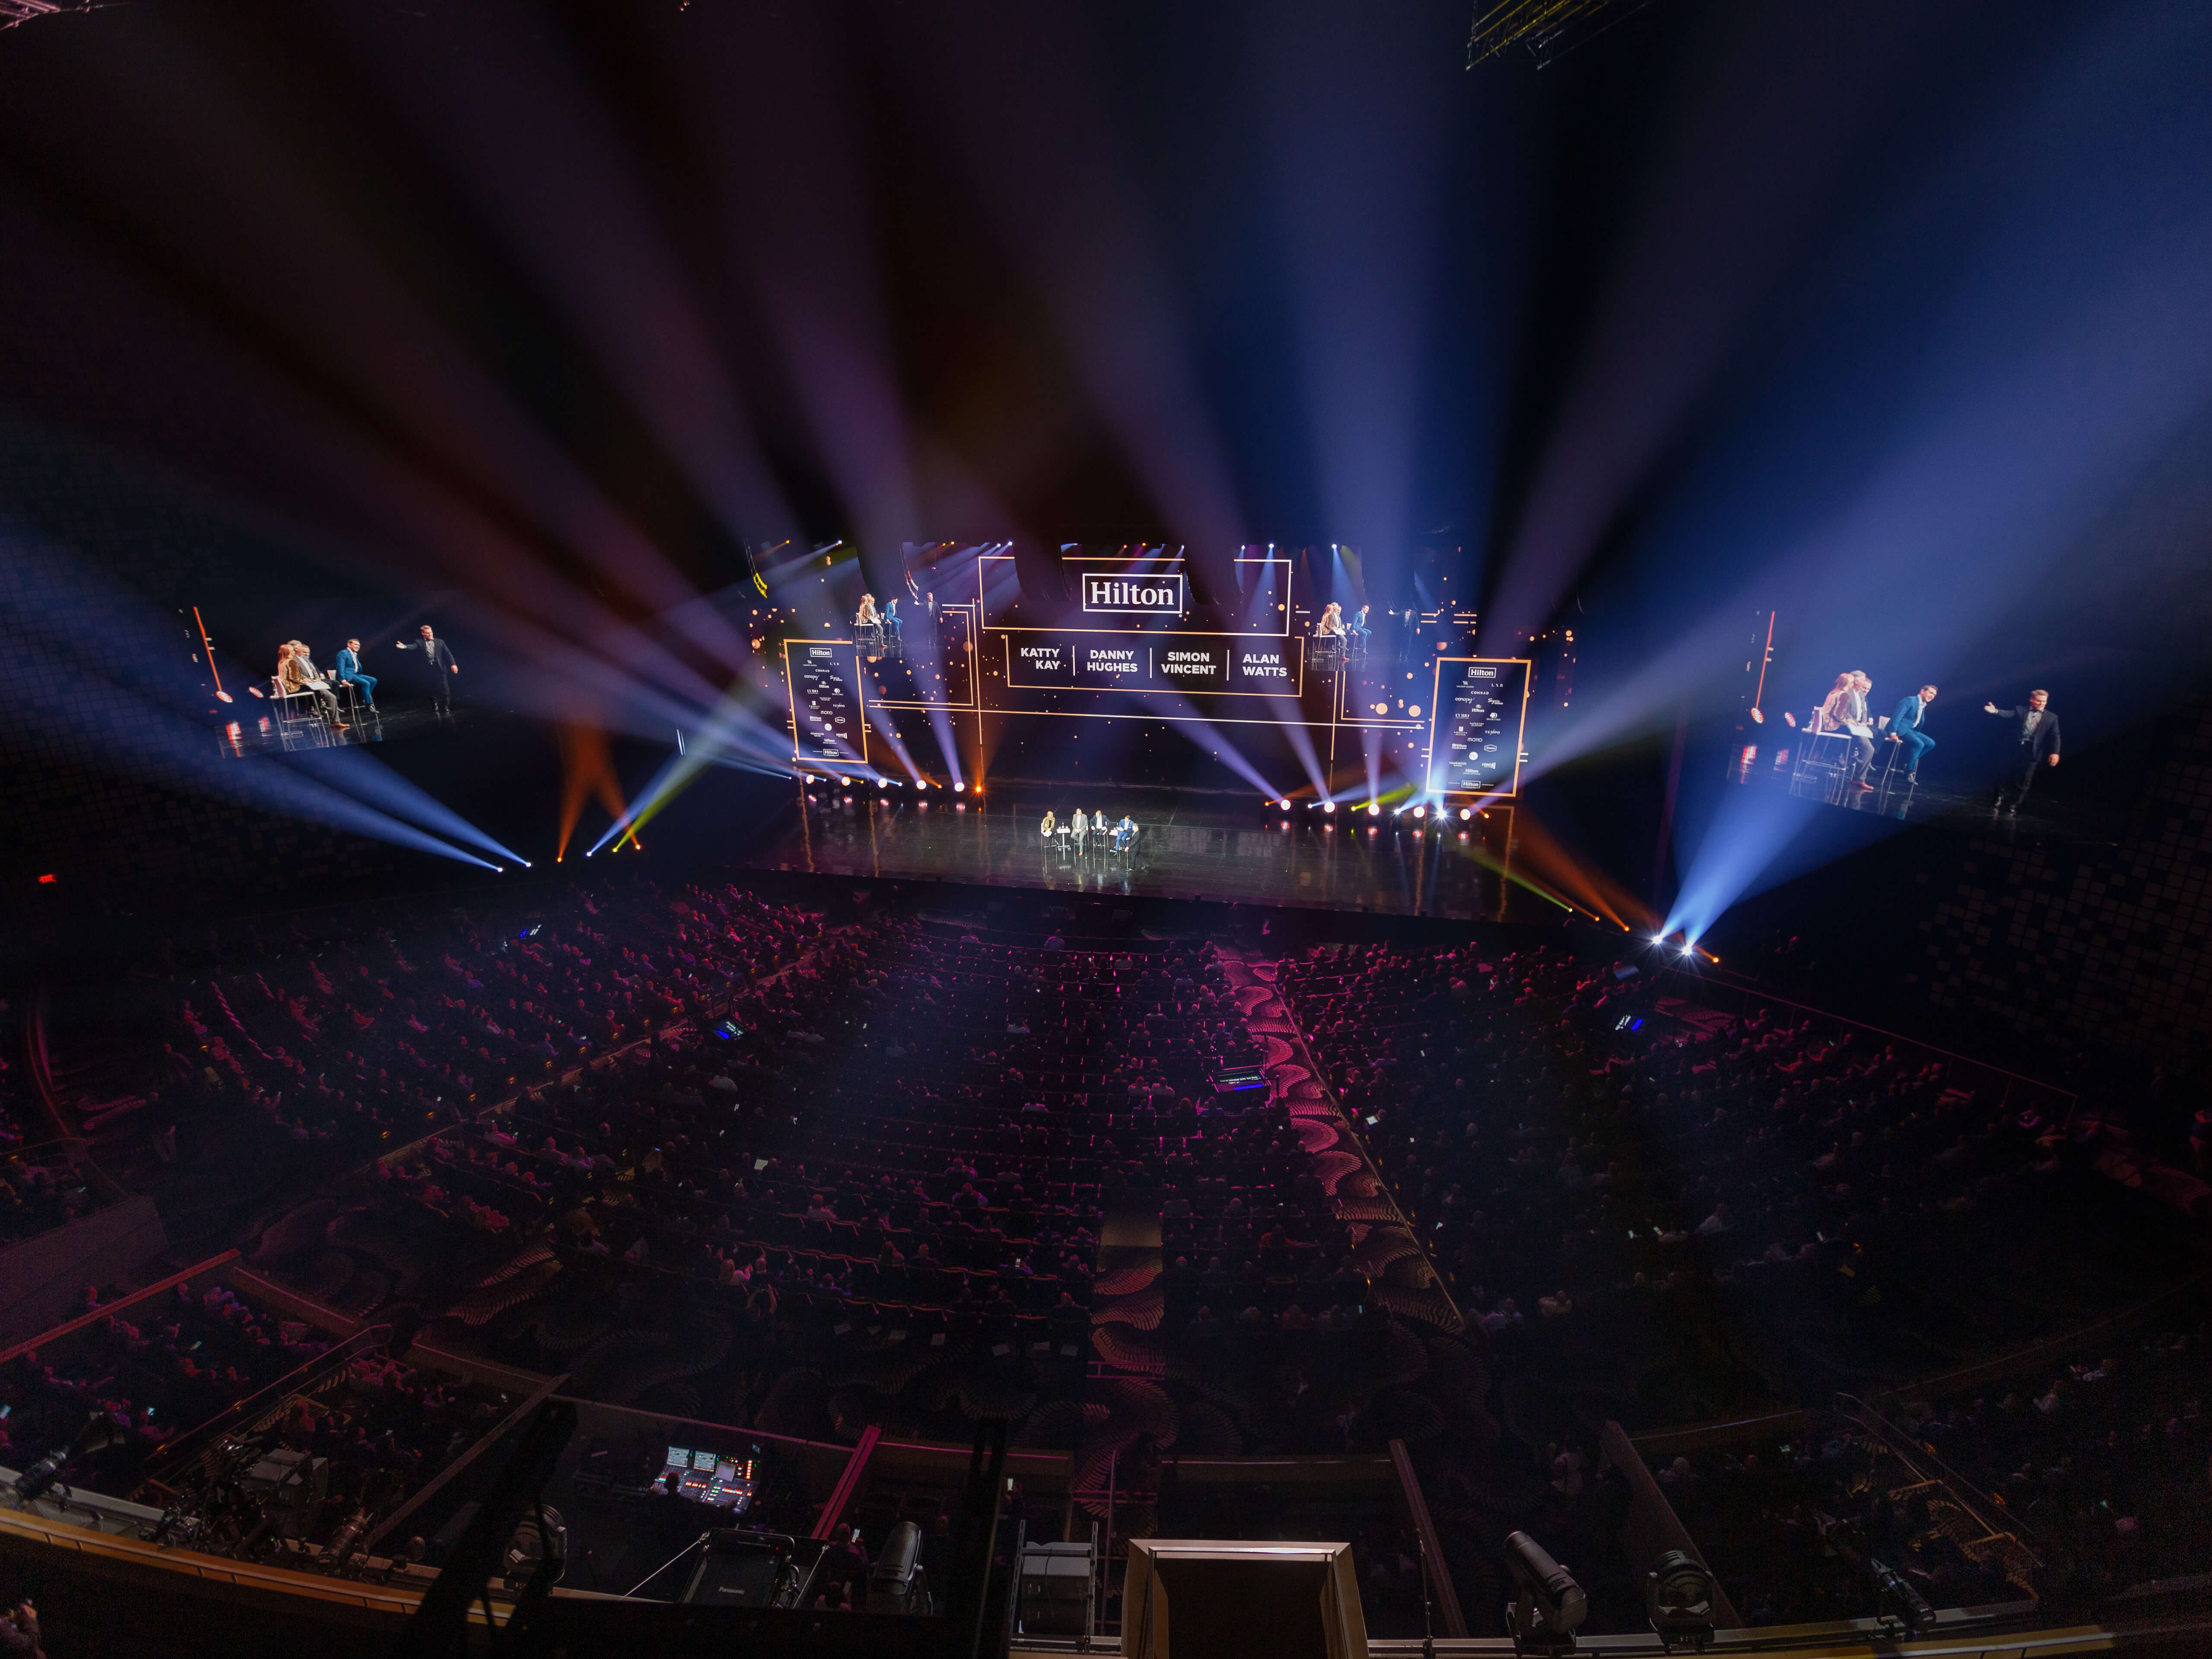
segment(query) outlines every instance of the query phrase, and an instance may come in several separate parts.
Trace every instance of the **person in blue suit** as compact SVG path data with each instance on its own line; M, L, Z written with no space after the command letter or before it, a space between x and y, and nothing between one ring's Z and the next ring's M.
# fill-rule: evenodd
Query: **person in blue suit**
M1891 719L1889 732L1905 746L1908 783L1917 784L1917 769L1923 757L1936 745L1922 727L1925 709L1937 696L1937 687L1929 684L1901 700Z
M360 695L365 706L374 709L377 678L360 672L359 652L362 647L358 639L349 639L337 653L335 662L335 677L342 682L356 685L361 688Z

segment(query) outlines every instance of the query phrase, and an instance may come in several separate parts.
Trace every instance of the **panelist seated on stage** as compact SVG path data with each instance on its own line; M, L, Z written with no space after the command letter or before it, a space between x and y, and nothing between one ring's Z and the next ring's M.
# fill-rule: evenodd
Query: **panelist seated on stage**
M1900 701L1890 720L1889 735L1901 745L1907 769L1905 782L1917 785L1918 767L1924 756L1936 746L1936 741L1923 731L1923 714L1938 694L1936 686L1929 684Z
M281 646L276 676L281 691L289 695L308 695L325 720L337 732L350 729L340 718L337 702L329 683L314 666L305 644L295 640Z
M337 654L335 660L335 676L339 682L357 686L363 705L373 709L377 678L366 675L360 672L361 641L349 638Z
M1871 679L1860 671L1848 671L1840 675L1816 714L1816 731L1847 734L1851 741L1853 757L1848 771L1855 784L1863 785L1873 756L1873 731L1868 708L1867 695L1871 690Z

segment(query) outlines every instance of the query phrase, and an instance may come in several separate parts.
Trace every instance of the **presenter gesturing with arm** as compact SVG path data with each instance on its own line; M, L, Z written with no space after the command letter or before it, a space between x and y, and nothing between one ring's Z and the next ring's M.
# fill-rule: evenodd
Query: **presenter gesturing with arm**
M2005 709L1986 702L1984 712L2012 720L2018 747L1998 787L1996 811L2013 815L2027 795L2041 766L2057 767L2060 759L2060 730L2056 711L2050 708L2047 690L2033 690L2025 704Z
M442 637L435 635L430 624L421 625L417 640L396 641L396 649L422 652L429 675L429 688L434 708L438 713L451 713L451 681L459 672L452 651Z

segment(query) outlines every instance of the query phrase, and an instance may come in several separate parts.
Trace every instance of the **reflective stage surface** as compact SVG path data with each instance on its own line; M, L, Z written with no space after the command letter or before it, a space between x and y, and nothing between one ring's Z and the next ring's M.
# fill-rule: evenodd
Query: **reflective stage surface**
M251 701L238 701L228 713L233 716L218 726L218 738L224 752L240 757L292 753L307 750L376 744L452 729L467 713L438 712L427 700L386 697L381 705L364 704L349 696L341 708L343 731L316 717L305 699L294 699L289 708L252 693Z
M1192 898L1460 918L1562 920L1568 912L1513 879L1513 807L1499 805L1472 818L1419 821L1387 811L1376 817L1341 805L1335 813L1210 805L1164 791L1127 790L1091 803L999 794L984 802L935 795L925 803L905 792L817 787L802 810L797 801L744 861L760 867L881 878L921 878L1090 894ZM1130 850L1116 850L1109 840L1039 833L1046 808L1067 815L1096 805L1141 826Z
M2124 816L2124 804L2101 794L2087 795L2052 773L2039 775L2036 785L2012 811L1999 810L1996 780L1955 775L1948 766L1916 784L1886 744L1863 781L1856 780L1845 763L1844 746L1831 740L1828 752L1801 753L1804 740L1799 733L1796 750L1788 742L1768 750L1747 745L1733 758L1728 775L1738 785L1777 791L1857 813L1968 833L1994 832L2084 843L2108 843L2118 838Z

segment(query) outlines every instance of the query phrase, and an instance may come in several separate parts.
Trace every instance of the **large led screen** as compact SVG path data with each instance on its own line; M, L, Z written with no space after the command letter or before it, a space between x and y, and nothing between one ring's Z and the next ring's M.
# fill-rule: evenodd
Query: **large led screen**
M1133 726L1147 738L1141 753L1172 757L1176 736L1220 761L1223 773L1299 793L1510 796L1517 791L1530 678L1528 661L1472 655L1472 617L1443 608L1359 606L1302 591L1297 560L1254 552L1233 560L1234 589L1218 580L1211 602L1178 554L1061 554L1048 581L1018 580L1011 555L989 548L910 572L897 593L871 597L877 620L862 622L852 582L812 608L779 641L796 761L801 767L901 776L981 772L992 757L1020 755L1016 775L1061 775L1054 760L1098 754L1111 741L1127 768L1145 764L1128 741Z

